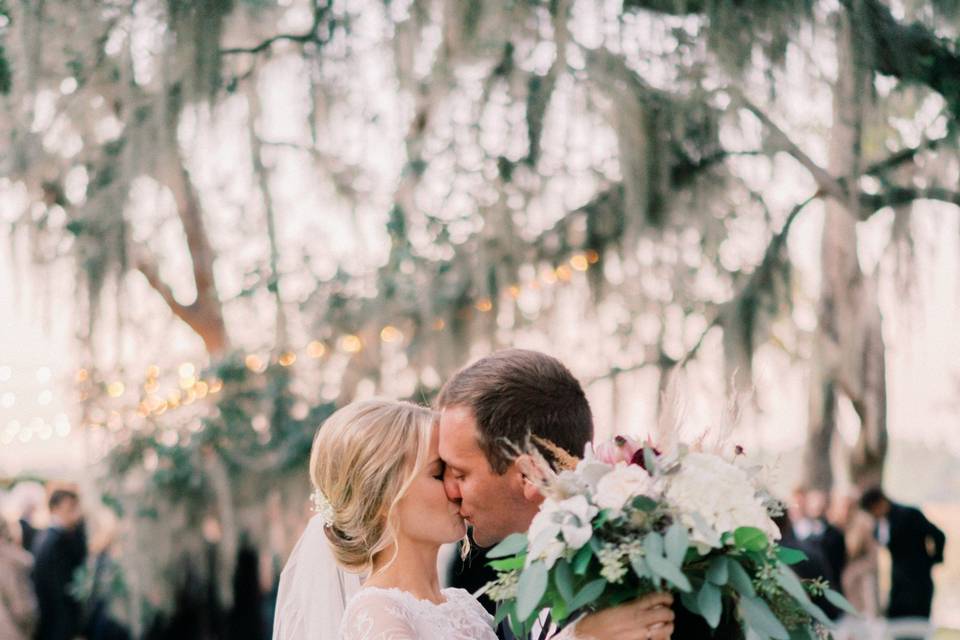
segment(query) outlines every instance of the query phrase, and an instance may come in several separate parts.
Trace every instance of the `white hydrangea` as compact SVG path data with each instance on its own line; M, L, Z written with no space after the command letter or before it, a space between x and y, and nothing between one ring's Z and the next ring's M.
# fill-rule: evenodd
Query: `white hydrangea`
M619 517L630 500L638 496L645 495L651 496L655 493L656 485L655 481L641 466L622 463L618 463L611 472L600 478L594 500L598 507L602 509L610 509L612 517Z
M548 569L569 550L576 551L585 545L593 535L592 520L597 514L599 510L582 495L577 495L560 501L548 498L542 504L540 510L534 518L528 532L529 542L527 564L539 560L544 561Z
M704 453L690 453L684 456L677 472L669 476L669 482L665 495L671 506L679 511L682 522L692 530L691 541L713 547L719 546L719 538L723 534L744 526L755 527L765 532L771 540L780 539L780 534L776 525L769 517L756 487L746 471L716 455ZM713 530L704 531L704 525Z

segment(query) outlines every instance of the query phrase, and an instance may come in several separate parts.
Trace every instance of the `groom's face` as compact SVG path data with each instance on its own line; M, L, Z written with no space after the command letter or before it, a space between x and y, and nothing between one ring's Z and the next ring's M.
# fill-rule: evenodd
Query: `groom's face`
M443 408L439 423L440 442L439 447L440 457L445 462L444 483L448 498L460 505L460 514L472 528L474 542L483 547L492 546L512 533L526 531L537 509L538 500L532 500L525 493L525 480L514 463L502 476L493 470L479 444L476 421L470 408L459 406Z

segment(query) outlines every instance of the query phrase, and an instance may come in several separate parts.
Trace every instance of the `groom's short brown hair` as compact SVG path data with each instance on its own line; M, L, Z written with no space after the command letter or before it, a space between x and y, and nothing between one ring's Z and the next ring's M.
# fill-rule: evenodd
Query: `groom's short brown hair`
M442 388L437 400L438 409L456 406L470 408L476 421L479 444L494 471L500 475L506 472L513 458L504 441L521 448L530 436L536 436L557 446L576 457L581 457L586 445L593 438L593 420L589 404L580 383L559 360L543 353L520 349L505 349L485 357L459 371ZM555 463L555 455L540 446L547 459Z

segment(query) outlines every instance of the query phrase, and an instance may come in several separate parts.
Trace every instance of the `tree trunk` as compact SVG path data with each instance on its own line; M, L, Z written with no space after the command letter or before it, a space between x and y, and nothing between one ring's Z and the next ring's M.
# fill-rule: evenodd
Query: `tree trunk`
M832 198L827 201L821 248L822 279L813 368L810 381L809 425L805 458L805 482L813 488L830 489L834 480L829 458L829 446L836 428L838 392L845 394L856 409L861 422L860 436L850 459L851 478L858 487L880 482L886 450L886 407L885 364L881 317L876 294L876 279L865 277L858 261L856 223L861 218L855 189L844 203ZM872 73L864 63L851 24L856 19L859 4L847 12L841 12L838 21L838 76L834 92L834 122L831 132L829 152L829 172L835 176L852 176L847 185L854 185L862 167L862 130L871 87Z

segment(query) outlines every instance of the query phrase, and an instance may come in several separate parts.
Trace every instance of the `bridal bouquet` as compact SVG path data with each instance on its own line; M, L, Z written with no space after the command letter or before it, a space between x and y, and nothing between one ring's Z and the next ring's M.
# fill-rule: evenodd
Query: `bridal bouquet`
M512 534L487 554L499 577L483 589L498 605L497 624L506 618L516 635L528 633L541 610L550 609L553 621L560 624L575 614L608 608L657 590L678 591L680 604L716 630L722 619L735 622L748 639L798 640L815 638L832 623L810 597L823 597L839 608L854 613L848 602L822 580L802 582L789 566L805 559L803 552L778 546L779 530L771 518L782 514L782 506L757 483L756 472L741 465L739 455L727 457L680 447L672 454L660 453L653 446L621 437L588 450L574 468L555 474L538 455L535 467L545 499L527 534Z

